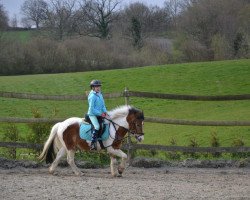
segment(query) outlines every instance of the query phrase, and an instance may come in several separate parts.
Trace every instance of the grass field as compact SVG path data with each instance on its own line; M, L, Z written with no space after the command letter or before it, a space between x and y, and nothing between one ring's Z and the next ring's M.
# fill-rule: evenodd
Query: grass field
M22 42L26 42L26 41L30 40L31 36L34 33L31 31L6 31L8 32L3 32L2 36L5 38L10 39L14 39Z
M10 76L0 76L0 91L33 93L38 94L56 95L67 94L83 94L89 90L89 82L93 79L99 79L103 81L103 93L121 92L126 87L134 91L141 91L180 94L205 95L225 95L246 94L250 94L250 60L235 60L231 61L208 62L155 66L128 69L73 73L40 75ZM250 101L189 101L163 100L147 98L130 98L130 104L144 110L145 116L177 119L196 120L250 120ZM250 127L211 127L166 125L150 123L145 123L145 143L156 144L168 144L173 137L176 140L178 145L188 145L191 138L195 138L201 146L210 146L211 133L217 133L222 146L230 146L234 138L242 138L246 145L250 147ZM27 100L0 98L0 117L12 116L19 117L32 117L32 109L38 109L42 113L43 117L49 117L55 108L57 111L57 117L67 118L73 116L82 116L87 110L87 101L51 101ZM108 110L124 103L124 98L106 99ZM20 128L23 134L29 130L23 125ZM3 128L0 133L3 134Z

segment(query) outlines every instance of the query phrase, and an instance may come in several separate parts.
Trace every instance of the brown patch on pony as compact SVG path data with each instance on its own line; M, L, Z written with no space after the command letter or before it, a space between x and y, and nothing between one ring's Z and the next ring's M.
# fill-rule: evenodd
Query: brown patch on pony
M133 108L129 109L128 118L130 116L134 116L135 118L136 119L144 121L144 115L143 111L140 110L132 107Z
M135 108L131 108L129 111L128 115L126 119L129 125L129 129L134 132L136 133L137 131L137 133L142 132L142 126L144 120L144 116L143 112ZM136 127L138 126L136 125L141 125L141 126Z
M63 139L68 150L76 150L77 148L81 150L89 150L90 148L85 140L81 139L79 135L79 128L80 130L79 124L73 124L69 126L68 126L66 130L63 133Z
M127 130L125 128L121 127L119 127L116 133L116 137L114 141L113 142L112 147L115 149L120 149L122 144L123 139L125 136L127 132Z

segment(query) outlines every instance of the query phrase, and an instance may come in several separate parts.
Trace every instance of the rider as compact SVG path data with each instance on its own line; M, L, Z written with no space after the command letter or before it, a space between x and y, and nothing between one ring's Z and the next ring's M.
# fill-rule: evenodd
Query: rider
M101 81L97 80L92 80L90 83L91 90L88 96L88 105L89 103L88 114L90 119L94 127L94 129L92 133L92 138L90 150L95 150L96 148L96 144L97 134L100 128L100 125L97 118L99 116L104 117L107 115L107 111L102 93L101 92Z

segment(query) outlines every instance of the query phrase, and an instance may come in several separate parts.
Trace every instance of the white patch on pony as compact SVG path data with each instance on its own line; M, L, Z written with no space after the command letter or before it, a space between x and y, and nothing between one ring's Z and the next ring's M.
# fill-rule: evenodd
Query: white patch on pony
M128 105L122 105L124 106L120 106L108 112L108 114L112 120L113 120L118 117L127 116L129 112L129 109L133 108L132 107Z
M119 128L119 126L121 126L128 129L129 127L129 125L126 119L129 113L129 110L133 107L128 105L122 105L124 106L120 106L108 112L108 114L111 120L116 123L115 128L116 126L116 130L115 130L112 124L111 126L110 137L113 138L115 138L116 131ZM108 145L110 145L109 143Z
M63 134L64 132L68 127L69 126L73 124L78 123L80 126L81 121L82 123L82 118L74 117L70 117L72 118L69 118L59 124L57 134L59 140L64 148L67 149L66 145L63 139Z
M82 118L75 117L71 117L71 118L64 120L66 121L61 122L58 128L58 136L62 138L63 131L64 132L67 128L67 127L73 124L78 123L80 126L81 121L82 123Z

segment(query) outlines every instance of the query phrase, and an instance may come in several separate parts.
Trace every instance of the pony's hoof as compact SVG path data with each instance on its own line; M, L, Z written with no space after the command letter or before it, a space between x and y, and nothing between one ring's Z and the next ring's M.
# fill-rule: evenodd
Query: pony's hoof
M49 174L53 174L52 175L54 174L54 169L53 171L50 167L49 169Z
M120 178L122 177L122 174L118 174L117 177Z
M118 171L119 175L122 175L123 171L124 173L124 168L122 167L118 167Z
M81 172L78 172L74 174L77 176L81 176L85 175Z

